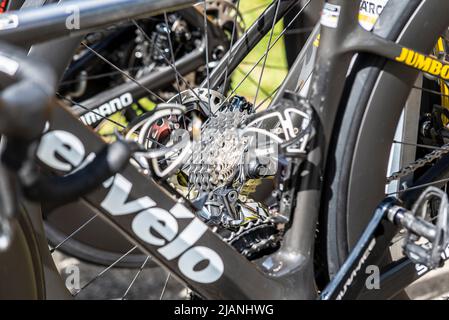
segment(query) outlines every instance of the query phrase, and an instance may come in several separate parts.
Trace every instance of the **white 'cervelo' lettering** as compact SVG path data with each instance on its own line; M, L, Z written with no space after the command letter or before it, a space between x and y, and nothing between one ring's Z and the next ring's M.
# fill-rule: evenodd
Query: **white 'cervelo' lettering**
M85 125L91 125L96 123L104 118L113 114L118 111L123 109L133 104L133 98L131 93L126 93L112 100L103 104L97 108L81 116L80 118Z
M224 269L224 265L220 257L216 252L209 248L201 246L194 247L194 245L207 230L207 226L198 219L185 207L181 203L176 204L168 211L161 208L155 207L156 203L147 196L128 202L126 202L132 187L131 183L127 179L118 173L114 179L107 196L100 205L112 215L123 215L138 212L133 219L132 224L132 230L140 239L152 245L160 247L158 251L161 255L169 261L179 257L178 266L181 272L187 277L195 281L202 283L210 283L214 282L220 278ZM182 232L178 234L178 224L176 218L192 218L191 222ZM201 270L197 270L196 267L203 260L208 260L208 265ZM111 184L108 180L105 184Z
M132 230L139 239L151 245L158 247L157 251L168 261L178 258L178 267L182 274L188 278L200 283L211 283L216 281L223 275L224 267L222 259L214 250L204 246L195 246L196 242L202 237L207 230L207 226L198 219L186 207L179 203L175 204L170 210L157 207L157 203L147 195L137 199L128 201L129 196L132 189L132 183L121 174L117 174L103 183L103 187L110 189L100 206L112 216L120 216L134 214L131 226ZM37 154L40 160L54 169L67 172L78 168L83 165L86 152L84 146L77 136L65 131L57 130L46 133L41 141ZM179 227L177 219L191 219L190 223L179 233ZM208 261L207 265L201 268L197 267L204 261Z

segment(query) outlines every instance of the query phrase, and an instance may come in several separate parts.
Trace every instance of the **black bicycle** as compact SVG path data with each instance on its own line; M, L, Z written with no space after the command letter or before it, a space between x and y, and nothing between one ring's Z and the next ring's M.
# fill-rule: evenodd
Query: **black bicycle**
M1 96L4 176L1 196L7 200L2 215L3 257L13 260L31 257L23 270L8 273L8 281L15 281L11 274L20 275L17 295L23 297L61 297L67 292L56 279L46 286L51 269L43 270L42 265L52 263L40 226L39 202L50 208L56 208L78 199L95 212L90 221L101 216L129 239L132 245L120 259L138 249L166 268L197 295L204 298L394 298L404 294L403 290L415 280L443 263L448 242L447 222L446 167L447 83L449 66L444 62L447 30L446 5L430 1L391 1L374 12L366 11L362 29L357 18L364 2L333 0L324 5L320 27L316 27L283 83L268 99L259 100L260 81L252 100L235 94L237 85L225 96L230 74L266 32L269 36L266 53L258 60L262 63L261 80L269 49L281 38L274 33L275 22L296 5L295 1L275 1L222 58L198 88L188 88L132 121L122 132L115 132L115 143L107 144L74 116L73 111L52 100L63 69L48 62L42 52L64 40L41 45L27 56L9 45L28 46L48 40L79 36L86 31L123 21L177 9L195 1L142 1L108 0L100 3L88 1L76 2L82 28L73 30L67 28L66 20L75 7L70 3L14 12L0 16L0 38L4 43L0 60L3 89ZM117 109L119 96L102 111L88 108L92 118L105 119L104 111ZM367 287L368 267L377 267L380 273L379 282ZM128 74L131 82L150 95L152 91ZM214 54L205 40L206 61ZM17 223L21 227L9 234L10 225ZM398 258L393 247L399 243L402 248ZM143 268L150 258L141 261Z

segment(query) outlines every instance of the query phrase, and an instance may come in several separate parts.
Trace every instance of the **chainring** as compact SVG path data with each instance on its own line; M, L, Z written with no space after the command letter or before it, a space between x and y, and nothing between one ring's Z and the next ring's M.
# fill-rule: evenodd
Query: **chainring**
M281 234L274 224L273 224L267 220L264 221L259 219L259 220L249 222L246 226L241 226L238 230L234 231L224 228L219 230L217 233L223 237L224 241L228 243L232 246L240 253L250 260L253 260L277 250L280 244Z

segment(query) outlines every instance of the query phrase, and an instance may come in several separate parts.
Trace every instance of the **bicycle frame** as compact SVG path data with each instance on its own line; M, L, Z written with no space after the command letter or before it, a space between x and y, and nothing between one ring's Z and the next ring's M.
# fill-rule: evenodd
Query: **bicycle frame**
M203 224L194 214L197 209L168 186L160 184L143 176L131 164L122 172L104 183L103 187L83 198L85 202L141 249L144 253L148 254L194 291L205 298L214 299L312 299L317 297L310 292L316 292L313 271L313 249L316 224L319 212L321 196L321 174L325 169L329 143L351 61L354 54L360 52L372 53L399 62L407 61L409 50L366 31L359 26L357 18L360 1L329 0L328 4L339 8L335 27L321 26L321 37L309 97L318 117L320 135L308 155L309 173L302 180L292 225L286 234L281 247L276 253L253 262L248 261ZM0 31L0 40L26 45L63 37L80 37L80 31L69 31L65 27L69 3L33 11L13 13L21 23L14 28ZM79 4L81 21L86 31L100 28L127 18L144 16L143 11L155 14L189 5L196 1L179 0L105 0L101 2L84 2ZM55 105L51 117L49 132L63 131L82 144L85 156L97 152L104 143L97 135L88 129L63 106ZM136 229L139 221L148 227L156 227L157 235L146 236ZM205 274L194 270L193 261L197 263L208 260ZM359 297L362 290L358 287L340 297ZM164 228L151 214L164 221L171 228ZM390 0L399 8L407 5L402 1ZM367 276L356 272L358 281ZM432 66L436 60L424 56ZM449 4L441 4L448 10ZM420 1L414 1L416 8ZM353 268L346 271L352 274ZM293 82L283 87L288 88Z

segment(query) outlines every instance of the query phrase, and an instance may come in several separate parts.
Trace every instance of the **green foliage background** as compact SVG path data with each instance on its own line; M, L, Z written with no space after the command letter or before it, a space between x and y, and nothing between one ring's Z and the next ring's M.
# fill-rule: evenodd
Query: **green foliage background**
M280 85L287 73L287 67L284 42L281 37L269 52L261 83L261 88L257 100L259 104ZM234 73L232 78L233 80L232 84L235 86L244 78L244 74L250 71L257 61L263 56L267 49L269 41L269 33L253 50ZM240 0L240 10L243 16L244 22L248 28L272 1L265 0ZM252 103L257 89L257 83L262 72L263 59L252 72L236 93L247 97ZM271 44L272 45L284 28L281 20L275 27Z

